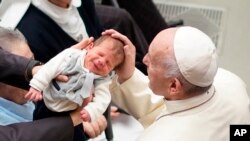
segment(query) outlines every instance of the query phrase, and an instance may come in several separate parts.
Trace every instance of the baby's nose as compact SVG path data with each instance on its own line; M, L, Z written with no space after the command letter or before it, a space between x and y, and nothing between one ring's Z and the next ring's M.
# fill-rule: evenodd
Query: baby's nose
M104 66L104 61L105 60L101 59L99 60L98 61L98 62L100 66Z

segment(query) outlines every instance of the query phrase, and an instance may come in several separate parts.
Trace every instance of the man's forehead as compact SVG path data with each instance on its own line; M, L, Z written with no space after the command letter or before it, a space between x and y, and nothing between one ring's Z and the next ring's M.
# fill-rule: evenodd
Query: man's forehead
M166 40L154 40L150 45L148 50L149 54L151 52L166 52L164 51L168 50L169 46L170 48L172 44Z

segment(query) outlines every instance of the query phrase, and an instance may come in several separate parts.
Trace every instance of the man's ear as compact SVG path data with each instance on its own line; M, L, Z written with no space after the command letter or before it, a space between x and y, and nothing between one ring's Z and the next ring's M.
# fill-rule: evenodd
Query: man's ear
M171 96L176 97L179 93L180 95L182 85L181 85L180 81L176 78L174 78L171 83L170 85L169 92L170 90L170 95L173 95Z

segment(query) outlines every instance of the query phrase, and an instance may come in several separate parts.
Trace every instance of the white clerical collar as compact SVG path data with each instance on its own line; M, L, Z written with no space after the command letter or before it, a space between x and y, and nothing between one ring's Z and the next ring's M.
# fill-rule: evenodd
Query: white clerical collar
M47 0L32 0L32 4L35 6L48 16L53 20L69 35L74 39L77 41L81 41L84 38L88 38L88 34L84 23L78 11L76 6L81 6L82 3L77 0L71 2L68 8L63 8L55 5Z
M175 100L171 101L169 100L165 100L166 109L165 109L159 117L157 117L157 119L161 118L163 116L171 115L177 113L179 113L193 109L201 105L202 105L207 102L213 97L215 93L215 89L214 86L211 86L208 91L198 96L193 97L188 99L182 100Z
M60 21L60 23L63 23L68 22L68 17L70 16L70 12L72 9L73 7L71 2L68 8L64 8L57 6L54 4L53 4L47 0L32 0L32 4L36 6L36 7L42 11L50 17L56 21Z

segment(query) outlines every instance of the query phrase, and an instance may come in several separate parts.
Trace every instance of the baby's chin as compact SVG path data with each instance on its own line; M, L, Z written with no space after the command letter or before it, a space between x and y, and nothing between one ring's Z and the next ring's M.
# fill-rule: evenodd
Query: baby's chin
M107 76L109 74L105 75L107 74L102 74L104 73L97 70L93 69L94 70L88 70L91 72L97 75L103 76Z
M88 70L93 73L95 74L99 74L99 71L97 69L97 67L96 69L93 65L92 67L89 67Z
M91 68L89 68L89 71L96 74L97 72L95 69Z
M84 66L91 72L96 72L96 68L97 69L93 63L88 63L87 66Z

